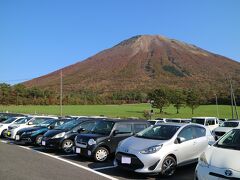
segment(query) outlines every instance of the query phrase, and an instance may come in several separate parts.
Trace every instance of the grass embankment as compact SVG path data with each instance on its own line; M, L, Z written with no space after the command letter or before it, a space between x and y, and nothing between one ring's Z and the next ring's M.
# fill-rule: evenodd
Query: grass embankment
M143 118L143 111L151 109L149 104L125 104L123 105L69 105L63 106L63 115L103 115L111 117L136 117ZM193 116L190 108L186 107L180 109L180 113L176 115L176 109L172 106L164 109L165 114L159 114L159 109L154 109L155 113L153 117L167 117L186 118L190 118L194 116L217 116L217 105L203 105L195 109ZM7 112L5 111L11 112L31 114L49 114L60 115L60 106L38 106L28 105L26 106L0 106L0 112ZM226 118L231 118L231 107L226 105L219 105L218 107L219 113L219 117ZM238 111L240 114L240 107L238 107Z

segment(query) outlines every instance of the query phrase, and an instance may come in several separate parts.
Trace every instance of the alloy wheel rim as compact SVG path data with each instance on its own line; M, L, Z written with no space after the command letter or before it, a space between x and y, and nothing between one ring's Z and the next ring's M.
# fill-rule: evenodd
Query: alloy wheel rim
M39 136L37 139L36 143L39 144L40 144L42 140L42 136Z
M70 141L65 141L63 145L63 148L65 152L69 152L73 150L72 149L73 143Z
M166 159L163 164L163 174L170 176L174 174L175 170L175 162L171 159Z
M96 154L96 158L97 160L102 161L106 160L108 154L105 150L101 149L97 151Z

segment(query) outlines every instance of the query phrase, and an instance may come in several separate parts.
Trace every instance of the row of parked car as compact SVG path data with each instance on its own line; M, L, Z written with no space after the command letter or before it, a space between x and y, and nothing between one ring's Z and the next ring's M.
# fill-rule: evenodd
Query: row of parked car
M240 178L239 160L240 156L240 129L235 126L221 138L219 135L215 143L214 131L213 126L219 126L219 119L210 117L200 117L192 118L189 122L183 121L176 122L176 119L156 119L154 125L152 121L128 119L112 119L104 117L79 117L59 118L52 116L18 116L11 117L0 124L0 135L14 140L18 143L37 145L46 148L60 149L66 153L74 153L94 159L99 162L103 162L111 155L115 155L114 162L115 166L140 173L159 173L164 176L172 176L178 166L182 166L188 164L198 161L195 175L195 179L218 179L222 178L229 179L236 179ZM233 121L227 121L220 124L226 126Z

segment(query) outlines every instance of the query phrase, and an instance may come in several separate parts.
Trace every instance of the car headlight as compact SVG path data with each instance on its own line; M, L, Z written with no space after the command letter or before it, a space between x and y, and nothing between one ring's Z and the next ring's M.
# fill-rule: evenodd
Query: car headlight
M52 139L60 138L64 137L66 133L65 132L61 132L63 133L60 133L52 137Z
M31 132L27 132L24 134L32 134L36 131L29 131Z
M202 153L199 158L199 164L202 166L209 167L209 164L206 158L206 157L205 153Z
M19 127L18 125L16 126L12 126L12 129L15 129Z
M88 144L90 146L94 145L95 143L96 145L96 141L93 139L89 139Z
M156 146L152 146L141 151L139 152L142 154L150 154L155 153L161 149L163 145L154 145Z

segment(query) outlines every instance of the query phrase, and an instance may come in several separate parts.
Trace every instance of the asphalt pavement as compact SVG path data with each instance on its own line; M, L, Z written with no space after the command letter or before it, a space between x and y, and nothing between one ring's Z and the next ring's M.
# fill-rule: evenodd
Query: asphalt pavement
M108 160L107 162L101 163L94 162L93 160L79 156L74 154L70 154L66 155L61 152L52 150L46 150L42 147L24 146L16 145L10 141L0 140L0 179L3 180L71 180L75 179L92 180L102 180L111 179L115 180L132 179L145 179L150 180L157 179L180 180L194 180L194 172L196 164L189 165L184 167L179 167L176 172L174 176L170 178L164 178L157 175L147 175L130 172L114 167L112 163L113 159Z

